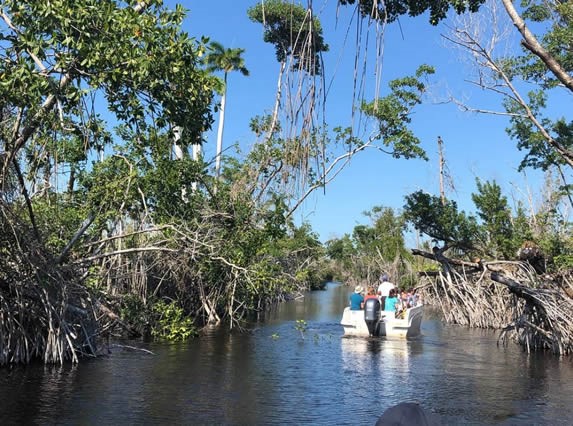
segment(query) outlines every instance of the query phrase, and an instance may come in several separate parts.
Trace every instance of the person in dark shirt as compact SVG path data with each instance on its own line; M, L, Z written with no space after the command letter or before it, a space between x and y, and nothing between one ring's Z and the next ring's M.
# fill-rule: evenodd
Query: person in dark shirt
M364 298L361 293L363 292L363 288L360 286L355 286L355 291L351 294L350 299L350 310L361 310L363 307Z

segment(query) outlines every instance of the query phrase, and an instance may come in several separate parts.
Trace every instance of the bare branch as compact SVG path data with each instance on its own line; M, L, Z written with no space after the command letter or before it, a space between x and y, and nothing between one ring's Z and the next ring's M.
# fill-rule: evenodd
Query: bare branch
M512 81L512 79L494 58L495 45L500 41L495 27L487 28L492 32L489 43L479 40L479 24L462 22L463 28L454 28L452 37L444 36L446 40L468 50L477 66L480 77L479 86L512 99L523 109L524 115L537 129L551 149L558 153L569 166L573 167L573 151L564 146L551 136L549 131L537 117ZM516 25L529 44L538 44L535 38L529 31L513 7L510 0L502 0L507 12L515 25ZM491 78L487 83L481 70L484 66L493 73L493 81L501 81L503 87L507 88L509 93L501 90L497 84L491 82ZM496 11L492 10L492 16L496 17ZM475 110L479 112L487 112L484 110ZM473 26L473 31L467 29Z

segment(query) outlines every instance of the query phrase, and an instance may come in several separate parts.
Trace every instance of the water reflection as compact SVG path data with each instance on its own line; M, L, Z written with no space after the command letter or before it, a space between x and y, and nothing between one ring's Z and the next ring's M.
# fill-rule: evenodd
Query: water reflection
M437 318L427 315L422 325L422 338L414 340L344 337L339 321L351 289L332 284L327 291L313 293L307 298L279 306L268 315L265 324L255 324L249 334L228 333L224 330L210 330L202 339L175 345L155 344L149 347L156 355L135 351L117 350L109 357L83 363L76 367L44 367L39 365L0 370L0 424L320 424L372 424L386 408L400 402L418 402L427 409L442 416L446 424L570 424L573 417L573 368L570 362L542 354L528 355L516 347L499 348L495 332L443 325ZM302 334L294 328L298 319L307 321L307 330Z
M78 370L76 366L53 366L33 365L29 367L19 366L0 370L0 398L2 402L0 410L0 424L5 424L16 417L24 423L33 423L34 419L44 418L52 413L52 407L66 405L71 398ZM17 396L34 395L34 398L19 397Z
M345 366L349 368L352 366L358 371L366 373L371 373L373 369L384 371L402 371L409 370L410 366L409 358L413 351L420 351L421 347L405 340L387 340L379 338L341 337L341 343L342 359Z

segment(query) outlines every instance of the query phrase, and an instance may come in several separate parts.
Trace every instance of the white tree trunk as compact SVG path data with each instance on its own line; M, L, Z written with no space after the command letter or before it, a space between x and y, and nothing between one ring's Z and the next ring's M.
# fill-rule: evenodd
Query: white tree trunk
M180 144L178 143L181 138L181 127L177 126L173 128L173 152L176 160L180 160L183 159L183 151Z
M222 150L223 142L223 134L225 113L226 91L226 77L225 80L225 88L221 100L221 104L219 112L219 120L217 138L216 152L215 171L216 176L218 179L220 175L221 161Z
M192 147L192 159L195 161L199 161L201 156L202 156L202 145L200 144L193 144ZM195 192L197 189L197 182L192 182L191 184L192 192Z
M173 138L173 153L176 160L183 160L183 150L180 144L178 143L181 138L181 134L182 130L179 126L173 128L174 137ZM183 202L188 202L187 192L185 187L182 187L181 192L181 198Z
M280 105L280 101L282 96L282 79L286 65L286 61L282 61L280 69L277 84L277 92L274 110L268 138L270 139L275 129L278 118L279 109Z

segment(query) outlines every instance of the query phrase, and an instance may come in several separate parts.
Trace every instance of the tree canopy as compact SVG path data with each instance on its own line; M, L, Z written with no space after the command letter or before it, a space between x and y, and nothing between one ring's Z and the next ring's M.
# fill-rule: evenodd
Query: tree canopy
M321 53L328 51L328 45L324 42L322 27L319 20L313 16L311 9L307 9L290 1L282 0L271 0L259 3L248 10L248 14L251 20L262 24L265 29L264 34L264 41L274 45L277 60L280 64L286 62L289 57L293 58L292 68L303 70L311 74L321 74Z
M339 0L338 3L342 5L357 5L362 16L386 22L392 22L404 15L417 16L429 11L429 20L432 25L437 25L441 20L445 19L448 11L452 9L459 14L467 11L475 13L486 0L478 0L462 1L456 0L446 1L426 0L422 1L404 0L379 1L375 0Z

